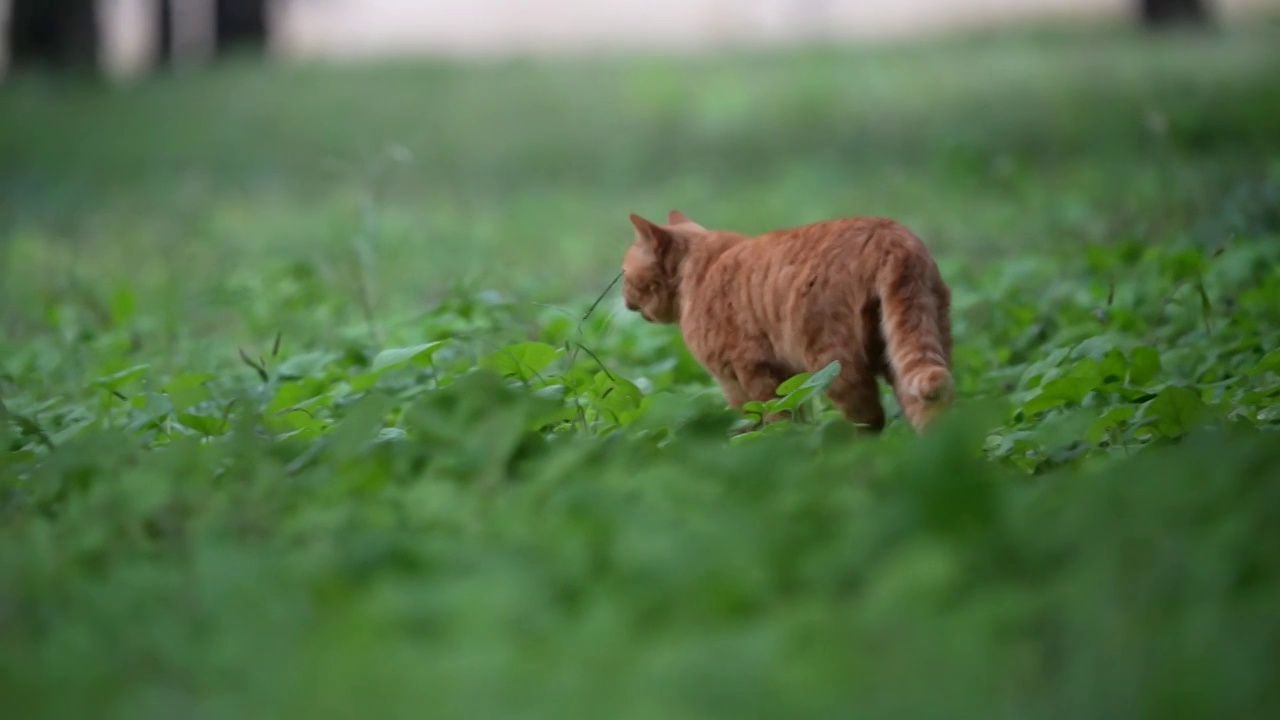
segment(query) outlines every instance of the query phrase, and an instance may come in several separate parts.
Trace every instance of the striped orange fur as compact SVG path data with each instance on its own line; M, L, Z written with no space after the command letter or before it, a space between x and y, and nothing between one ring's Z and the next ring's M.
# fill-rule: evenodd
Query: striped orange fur
M740 408L746 401L772 399L780 382L797 373L815 371L838 359L842 369L827 393L848 420L878 432L886 423L876 380L882 376L891 384L907 419L919 432L952 400L950 291L922 240L904 226L887 218L864 217L836 219L750 236L730 231L708 229L674 209L662 225L631 214L636 238L623 257L623 295L627 307L655 323L678 323L689 351L718 382L730 407Z

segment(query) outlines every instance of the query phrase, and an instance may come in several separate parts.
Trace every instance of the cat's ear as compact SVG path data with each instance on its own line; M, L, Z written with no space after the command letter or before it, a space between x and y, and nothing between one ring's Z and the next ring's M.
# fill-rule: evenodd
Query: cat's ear
M630 221L637 231L643 234L648 232L650 228L654 227L654 223L632 212L629 216Z
M672 209L668 215L668 224L676 225L677 224L685 224L690 225L700 230L706 230L702 226L677 209Z
M668 230L632 212L629 219L637 232L637 238L642 240L649 245L656 255L665 255L674 243L674 238Z

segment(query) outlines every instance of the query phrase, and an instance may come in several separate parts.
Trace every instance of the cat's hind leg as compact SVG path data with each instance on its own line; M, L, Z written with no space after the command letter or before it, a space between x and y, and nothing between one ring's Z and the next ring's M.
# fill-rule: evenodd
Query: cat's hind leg
M740 410L748 399L745 390L735 377L727 375L714 375L714 376L729 407L735 410Z
M766 402L777 397L777 388L790 377L785 369L776 363L765 361L746 361L737 363L733 367L736 383L741 392L741 402L735 407L739 408L748 401ZM790 417L789 411L781 413L770 413L762 419L762 423L770 423Z
M875 372L867 363L856 361L842 361L841 370L828 389L828 396L841 411L849 422L853 423L872 433L880 433L886 425L886 416L881 400Z

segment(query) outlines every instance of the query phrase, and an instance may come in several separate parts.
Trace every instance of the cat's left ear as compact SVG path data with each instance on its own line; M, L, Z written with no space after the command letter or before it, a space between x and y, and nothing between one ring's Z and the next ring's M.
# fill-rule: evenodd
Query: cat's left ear
M674 237L668 230L632 212L629 219L637 232L639 238L644 240L658 256L666 255L674 244Z

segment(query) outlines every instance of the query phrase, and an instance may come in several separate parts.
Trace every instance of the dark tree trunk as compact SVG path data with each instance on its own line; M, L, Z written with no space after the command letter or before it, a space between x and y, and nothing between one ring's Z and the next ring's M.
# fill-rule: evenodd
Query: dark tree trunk
M228 52L261 51L265 46L269 30L267 20L267 0L214 0L213 52L215 56ZM159 11L157 15L159 44L159 54L162 64L168 65L177 59L174 54L179 51L175 42L174 21L178 4L188 0L159 0Z
M176 0L159 0L157 18L158 27L156 28L158 43L158 56L161 64L166 65L172 61L174 52L173 11L173 4Z
M1211 19L1209 0L1139 0L1139 11L1143 24L1148 27L1155 28L1174 26L1202 26L1208 24Z
M268 38L267 15L267 0L217 0L216 21L216 45L220 53L230 50L239 51L251 50L256 52L263 49Z
M14 68L43 67L58 69L93 69L97 62L98 34L98 20L94 0L12 0L9 32L11 63Z

